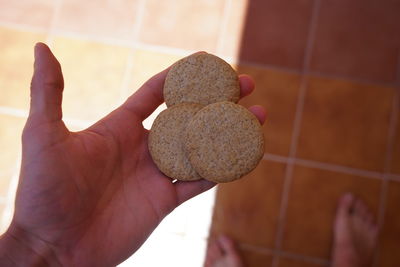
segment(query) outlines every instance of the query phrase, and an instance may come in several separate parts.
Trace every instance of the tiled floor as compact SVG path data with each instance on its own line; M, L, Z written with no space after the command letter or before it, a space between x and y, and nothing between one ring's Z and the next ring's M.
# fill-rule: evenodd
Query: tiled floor
M376 266L399 266L400 256L392 250L400 247L399 223L394 210L399 207L400 167L400 121L399 117L400 79L400 21L397 15L400 11L400 4L395 1L343 1L329 0L299 1L249 0L239 57L238 71L251 74L255 78L257 87L256 92L241 102L246 106L261 104L268 108L269 118L264 128L266 140L266 153L263 161L258 168L241 181L220 186L216 198L211 234L211 238L220 233L226 233L247 248L241 250L249 266L324 266L329 265L332 240L332 226L338 197L345 192L352 192L368 204L382 227L380 246L375 258ZM264 265L254 263L253 258L264 261ZM274 162L282 167L273 166Z
M66 0L28 0L10 1L0 0L0 170L0 225L3 232L9 222L18 173L18 163L20 155L20 136L29 103L29 84L32 73L33 46L36 41L47 41L61 62L65 76L64 115L67 125L73 130L81 129L102 117L123 101L147 79L179 59L197 50L204 50L218 54L236 66L239 73L248 73L254 77L257 88L254 94L242 100L243 105L263 104L268 110L269 117L264 129L266 140L265 156L260 165L245 179L218 187L210 237L223 232L233 237L238 243L245 262L250 266L292 267L328 266L336 199L344 192L351 191L368 203L382 226L379 250L376 256L376 266L388 267L400 265L400 256L396 252L400 246L400 219L398 211L400 196L400 37L400 2L389 0L374 1L316 0L167 0L163 1L149 0L88 1ZM183 205L169 215L140 250L122 266L149 266L165 265L178 266L201 266L215 194L211 191ZM182 257L170 257L183 250Z

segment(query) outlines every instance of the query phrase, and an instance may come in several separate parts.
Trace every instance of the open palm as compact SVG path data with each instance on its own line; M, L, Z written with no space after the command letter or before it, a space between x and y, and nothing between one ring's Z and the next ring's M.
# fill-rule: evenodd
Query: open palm
M20 179L17 194L14 218L7 234L22 242L34 252L36 264L76 266L113 266L123 261L136 251L165 216L180 204L194 196L214 186L213 183L203 180L192 182L180 182L172 183L171 179L163 175L154 164L149 154L147 146L148 131L141 124L163 101L162 88L168 69L158 74L147 82L121 106L92 126L82 132L70 132L63 123L61 109L63 81L60 65L47 46L40 43L35 46L35 72L32 80L30 113L23 134L23 153ZM251 93L254 83L246 76L241 76L242 96ZM250 109L263 121L266 114L260 107Z

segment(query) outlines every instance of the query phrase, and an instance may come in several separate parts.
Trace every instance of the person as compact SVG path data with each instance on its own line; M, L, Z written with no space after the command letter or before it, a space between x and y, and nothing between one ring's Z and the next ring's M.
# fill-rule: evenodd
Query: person
M374 222L374 218L364 202L350 193L346 193L339 200L334 223L334 230L333 247L331 255L331 267L367 267L372 266L374 253L376 246L378 230L378 225ZM243 267L245 266L237 247L233 240L225 235L221 235L210 243L207 249L205 263L205 267Z
M174 182L159 171L150 157L147 145L148 132L141 123L163 102L162 89L168 69L154 76L120 106L107 116L85 130L78 132L70 132L62 121L62 94L64 83L60 64L47 46L39 42L35 47L34 73L31 85L31 98L29 115L22 134L22 158L20 176L16 197L14 214L9 229L0 237L0 266L114 266L125 260L139 248L166 215L183 202L213 187L214 183L203 180L191 182ZM239 79L242 97L248 95L254 88L254 83L248 75L241 75ZM263 124L266 115L263 107L256 106L249 108Z

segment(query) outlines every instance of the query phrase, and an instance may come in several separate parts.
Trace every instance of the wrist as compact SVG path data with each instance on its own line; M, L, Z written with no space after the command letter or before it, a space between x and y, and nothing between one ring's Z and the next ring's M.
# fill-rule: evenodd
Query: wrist
M46 242L40 240L17 226L12 224L9 228L0 238L0 266L62 266L53 252L53 251Z

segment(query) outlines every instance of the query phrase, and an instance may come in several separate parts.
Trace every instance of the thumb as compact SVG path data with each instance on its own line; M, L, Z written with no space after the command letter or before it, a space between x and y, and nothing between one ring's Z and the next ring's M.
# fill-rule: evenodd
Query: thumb
M62 110L61 106L62 102L62 93L64 85L62 72L60 64L50 50L48 46L42 43L36 43L34 51L35 60L34 65L34 72L31 84L31 98L29 119L35 121L35 124L47 122L48 123L61 121L62 117Z

